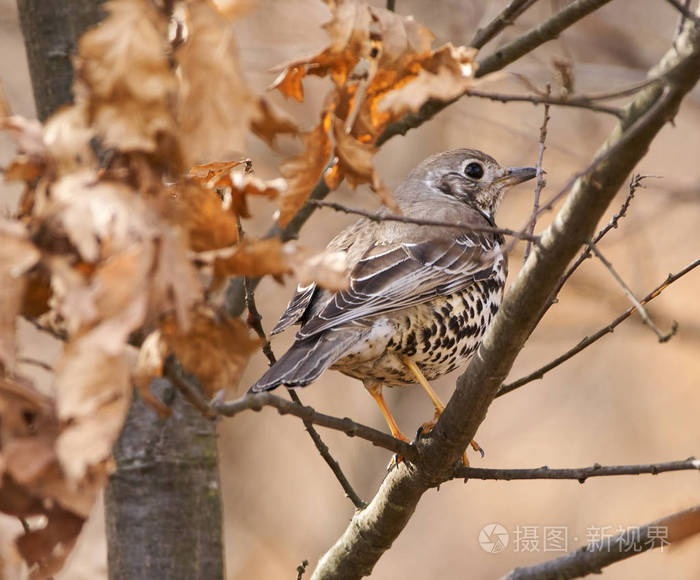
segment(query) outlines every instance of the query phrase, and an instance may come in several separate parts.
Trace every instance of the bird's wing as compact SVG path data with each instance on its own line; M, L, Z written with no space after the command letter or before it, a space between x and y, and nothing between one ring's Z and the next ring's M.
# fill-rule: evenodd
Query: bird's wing
M317 289L316 284L313 282L305 286L298 285L295 293L281 317L271 332L271 335L278 334L293 324L299 322L307 310Z
M324 308L305 322L297 335L298 339L310 337L330 328L349 322L398 310L426 302L437 296L450 294L464 289L475 281L488 279L495 275L495 264L501 256L500 248L485 236L471 233L454 238L443 238L411 243L399 243L373 246L356 265L351 272L349 289L333 294Z

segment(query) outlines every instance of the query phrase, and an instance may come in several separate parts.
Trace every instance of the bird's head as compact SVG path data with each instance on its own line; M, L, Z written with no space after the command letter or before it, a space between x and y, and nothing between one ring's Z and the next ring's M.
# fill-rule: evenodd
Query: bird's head
M431 195L446 196L456 199L486 214L492 219L505 191L511 186L535 178L537 171L535 167L525 167L503 168L490 156L478 150L458 149L437 154L426 159L413 170L409 181L417 180L428 186L423 192L429 191Z

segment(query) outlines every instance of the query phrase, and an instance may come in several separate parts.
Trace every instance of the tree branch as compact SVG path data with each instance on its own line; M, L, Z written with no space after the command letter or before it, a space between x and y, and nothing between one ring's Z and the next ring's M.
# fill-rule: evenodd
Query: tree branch
M684 539L700 532L700 505L660 519L643 526L629 529L619 535L608 537L580 548L573 552L543 563L528 567L517 568L507 575L503 580L564 580L581 577L591 574L600 574L603 567L636 555L653 548L661 548Z
M670 332L665 334L659 329L651 319L648 313L629 287L612 265L603 255L594 243L591 241L588 246L622 288L624 292L640 315L645 324L651 328L657 336L660 342L667 342L671 337L675 335L677 328L677 324L674 324Z
M511 26L518 17L534 4L538 0L511 0L502 11L485 26L477 30L470 43L470 47L480 49L491 40L503 31L506 27Z
M479 62L479 67L477 71L477 77L485 76L490 73L503 68L544 43L558 37L565 29L610 1L611 0L576 0L542 23Z
M533 95L517 95L487 92L474 89L470 89L464 94L467 96L487 99L503 103L514 102L528 102L536 105L540 104L549 105L588 109L589 111L604 113L613 115L619 119L622 115L621 108L598 105L590 99L584 96L577 96L564 98L560 97Z
M628 465L602 466L597 463L590 467L566 469L553 469L546 466L533 469L492 469L465 467L457 468L454 473L454 479L464 478L465 482L470 479L489 480L536 480L543 479L566 480L576 480L582 484L589 478L594 477L649 474L654 475L665 472L688 470L700 470L700 461L691 457L685 460L652 464Z
M633 306L629 308L622 314L610 323L602 328L597 332L589 337L584 337L576 346L542 367L524 377L510 383L502 385L495 397L499 397L508 393L534 380L542 378L546 373L562 364L604 336L609 333L612 333L616 327L629 317L637 308ZM642 304L646 304L658 296L665 289L674 282L692 270L700 264L700 259L697 259L675 274L670 274L664 282L658 286L640 301Z
M356 509L362 509L367 504L357 494L342 470L339 463L332 455L328 447L310 421L304 420L304 425L316 448L335 476L345 493ZM245 293L245 301L248 311L247 322L264 342L262 349L271 366L275 364L276 359L270 343L262 325L262 317L257 308L253 285L249 277L244 277L243 281ZM302 402L296 392L292 389L287 389L288 394L294 403L301 406ZM242 240L243 231L239 218L239 236Z
M539 208L540 194L546 184L542 167L544 152L546 148L545 143L547 135L547 127L550 119L549 112L549 104L544 104L544 115L543 122L540 129L539 142L539 150L536 168L536 184L534 192L532 215L533 217L529 225L527 233L533 235L536 222L536 218ZM524 254L523 263L527 260L531 249L531 245L529 241L527 242ZM551 89L549 84L547 84L547 95L548 97Z
M276 408L281 415L290 414L310 423L346 433L350 437L358 437L366 440L379 447L387 449L410 461L416 461L418 456L417 450L415 446L395 438L388 434L365 425L355 422L348 418L339 418L317 412L311 406L305 406L283 399L268 392L253 394L248 394L236 400L228 402L213 401L211 407L217 413L224 416L230 417L247 410L260 411L263 407L268 406Z
M651 176L643 176L638 174L633 176L630 181L628 193L623 203L618 211L611 219L595 236L592 241L596 245L610 230L618 228L619 220L626 216L629 207L637 189L642 187L641 182ZM591 248L587 246L560 279L552 295L550 302L543 312L542 315L555 303L558 295L562 288L568 280L583 262L591 256Z
M451 478L456 463L483 420L489 406L522 347L533 330L559 279L584 242L592 237L597 223L637 162L643 157L655 136L676 113L682 99L700 78L700 30L687 22L683 34L652 73L663 72L667 79L666 87L654 84L641 91L625 109L623 117L596 156L590 171L577 179L571 192L552 224L542 235L542 248L536 248L507 293L500 308L467 372L458 379L456 390L432 431L417 442L420 464L409 466L404 462L388 474L377 493L366 509L355 515L344 533L320 560L312 578L357 578L370 573L377 560L392 544L409 520L424 492ZM582 7L603 4L576 2L568 6Z
M339 203L320 200L313 200L311 203L316 206L329 208L343 213L359 215L376 222L390 221L427 226L450 227L457 229L476 232L493 233L501 234L507 236L512 236L535 244L539 244L539 237L531 233L523 232L517 232L510 229L485 226L481 227L472 225L468 226L448 221L434 220L426 218L414 218L406 216L389 214L381 211L373 212L357 208L348 207Z

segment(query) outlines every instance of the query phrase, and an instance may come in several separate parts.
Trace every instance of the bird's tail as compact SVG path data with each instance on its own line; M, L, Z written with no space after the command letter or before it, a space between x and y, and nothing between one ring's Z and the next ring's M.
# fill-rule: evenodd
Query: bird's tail
M322 373L343 356L358 339L358 334L350 329L345 330L328 332L295 342L289 350L249 389L249 393L254 393L271 390L283 384L290 387L305 386L317 379Z

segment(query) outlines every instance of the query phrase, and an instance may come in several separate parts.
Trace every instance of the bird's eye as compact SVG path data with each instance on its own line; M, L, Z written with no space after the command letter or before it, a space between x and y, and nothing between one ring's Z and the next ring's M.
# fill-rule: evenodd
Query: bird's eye
M477 180L482 178L484 174L484 168L480 163L476 162L471 162L466 165L464 172L466 176Z

